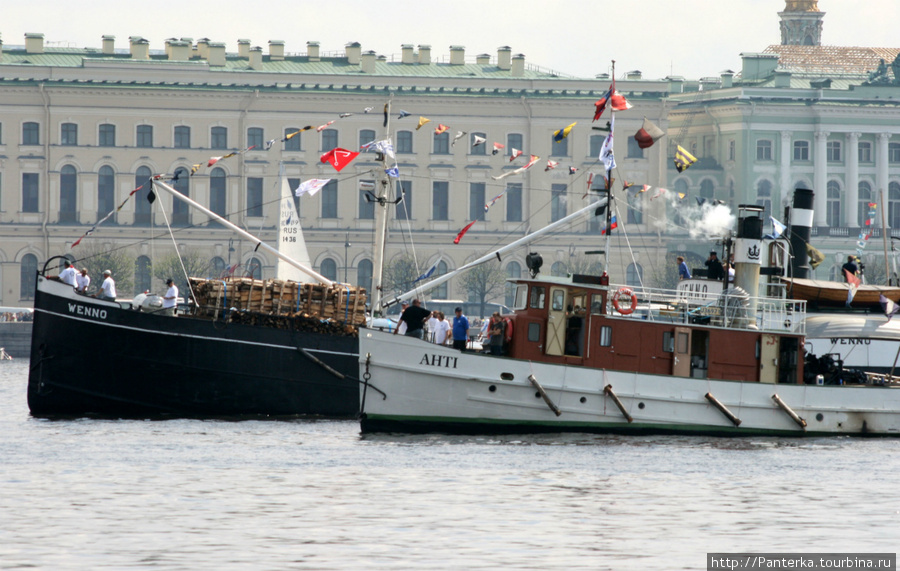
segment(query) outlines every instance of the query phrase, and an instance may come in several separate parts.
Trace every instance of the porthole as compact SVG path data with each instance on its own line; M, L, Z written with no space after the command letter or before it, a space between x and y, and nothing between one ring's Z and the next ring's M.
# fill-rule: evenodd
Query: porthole
M824 416L822 413L818 413L816 416L816 420L820 422L822 422L824 418Z
M541 398L541 396L540 392L535 392L535 397L537 398Z
M641 401L638 405L639 410L640 409L644 409L645 408L645 404L642 402Z
M489 391L491 392L495 392L497 390L495 385L490 385L489 387Z
M508 372L505 372L500 375L501 380L508 381L512 381L514 380L514 376L513 374Z
M586 403L587 398L583 396L583 397L580 398L580 402L582 403Z

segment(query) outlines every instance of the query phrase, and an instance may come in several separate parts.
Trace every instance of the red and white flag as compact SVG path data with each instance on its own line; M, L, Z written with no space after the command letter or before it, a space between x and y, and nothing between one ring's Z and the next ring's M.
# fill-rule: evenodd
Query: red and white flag
M505 145L495 142L494 141L493 146L492 155L496 155L501 149L505 148Z
M331 125L336 121L332 120L323 125L318 126L316 129L317 133L322 131L326 128Z
M632 104L626 100L626 98L617 91L614 91L612 96L610 98L610 106L612 110L617 111L622 111L627 110L632 108Z
M458 244L467 231L475 224L477 220L473 221L463 228L458 234L454 240L454 244Z
M320 159L322 163L329 163L339 172L357 157L360 153L340 148L336 148L322 155Z
M510 161L511 162L516 158L522 155L523 151L513 148L511 148Z
M849 307L861 283L860 278L853 274L852 274L847 270L843 270L845 275L846 280L849 285L848 297L847 298L846 306Z
M554 169L558 166L558 162L557 161L553 161L548 159L547 164L545 168L545 172Z
M304 195L313 196L333 179L312 179L302 182L294 192L296 196L300 197Z

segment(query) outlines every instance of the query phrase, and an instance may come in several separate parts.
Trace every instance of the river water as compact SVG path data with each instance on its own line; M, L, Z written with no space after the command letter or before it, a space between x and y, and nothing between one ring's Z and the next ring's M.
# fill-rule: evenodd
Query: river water
M29 417L26 400L27 362L0 363L0 569L326 569L706 569L706 552L896 552L900 541L900 440L596 436L592 435L479 437L381 435L360 436L357 422L318 420L48 420Z

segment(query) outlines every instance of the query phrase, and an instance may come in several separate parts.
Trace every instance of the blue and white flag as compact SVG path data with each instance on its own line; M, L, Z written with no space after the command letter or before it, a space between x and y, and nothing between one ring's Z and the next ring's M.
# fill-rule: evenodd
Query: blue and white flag
M610 130L601 147L600 153L598 158L604 165L606 171L608 172L617 167L616 164L613 149L614 117L614 115L610 122Z
M773 226L773 235L772 235L774 239L778 239L785 232L786 226L782 223L777 220L773 217L769 216Z
M437 264L435 264L428 270L423 274L417 278L415 279L413 283L415 283L422 280L430 278L436 270Z
M399 178L399 168L396 166L384 170L390 177L396 178Z

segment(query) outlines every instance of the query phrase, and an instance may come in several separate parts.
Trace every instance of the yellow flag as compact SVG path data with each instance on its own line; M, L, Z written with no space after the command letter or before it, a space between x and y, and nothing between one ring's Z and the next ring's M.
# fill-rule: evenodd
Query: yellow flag
M419 130L422 126L431 121L431 120L425 117L421 116L420 116L416 130Z

